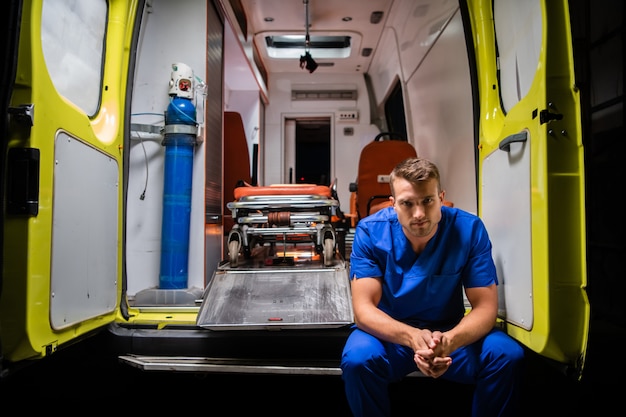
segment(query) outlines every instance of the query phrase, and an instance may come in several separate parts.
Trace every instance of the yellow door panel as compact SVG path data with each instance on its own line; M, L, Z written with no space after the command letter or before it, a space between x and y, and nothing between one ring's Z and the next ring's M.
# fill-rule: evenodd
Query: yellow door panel
M479 156L479 211L492 235L494 254L500 281L500 314L507 324L507 332L532 350L546 357L565 364L580 375L584 363L589 321L589 304L586 292L584 177L583 152L580 123L580 101L575 84L567 1L528 1L498 0L493 3L487 0L469 2L479 75L480 103Z
M3 290L0 302L0 326L5 359L12 361L45 356L75 338L85 336L114 320L120 303L122 190L123 126L125 97L127 73L136 2L124 0L94 0L71 2L32 0L23 3L16 77L10 104L12 117L9 134L9 153L17 156L7 165L15 170L10 184L16 197L25 192L19 186L27 185L26 204L18 198L7 212L5 223ZM25 180L16 179L21 173L27 176Z

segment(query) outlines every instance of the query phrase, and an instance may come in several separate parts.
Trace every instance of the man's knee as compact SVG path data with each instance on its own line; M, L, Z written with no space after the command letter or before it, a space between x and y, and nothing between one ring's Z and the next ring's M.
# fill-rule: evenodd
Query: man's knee
M522 346L510 336L503 332L497 332L492 335L490 346L495 358L504 361L513 365L517 364L521 364L524 359L525 354Z
M340 366L343 372L347 371L352 372L359 371L365 368L372 368L379 358L372 350L364 349L351 349L349 350L344 350L341 361Z

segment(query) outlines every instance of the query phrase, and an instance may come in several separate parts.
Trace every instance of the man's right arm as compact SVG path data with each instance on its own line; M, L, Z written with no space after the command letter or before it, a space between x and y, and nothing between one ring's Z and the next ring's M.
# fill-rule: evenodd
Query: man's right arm
M356 326L362 330L373 335L382 340L403 345L412 348L414 351L418 349L428 349L428 346L431 341L431 335L429 331L424 331L408 325L393 318L378 308L378 304L382 296L382 283L381 278L354 278L351 280L352 300Z

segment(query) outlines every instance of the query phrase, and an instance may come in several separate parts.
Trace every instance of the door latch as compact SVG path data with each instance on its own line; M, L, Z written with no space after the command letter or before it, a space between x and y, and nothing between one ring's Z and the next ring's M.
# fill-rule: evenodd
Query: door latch
M18 123L24 126L32 127L34 123L34 104L23 104L16 107L9 107L8 112Z

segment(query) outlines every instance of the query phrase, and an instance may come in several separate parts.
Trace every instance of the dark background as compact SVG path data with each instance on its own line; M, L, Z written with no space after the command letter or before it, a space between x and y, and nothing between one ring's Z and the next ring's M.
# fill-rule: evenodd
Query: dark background
M108 349L104 333L38 361L0 380L0 415L9 416L33 412L60 413L68 415L88 415L105 412L169 414L175 412L192 412L201 415L350 416L343 390L341 376L295 375L232 374L213 373L203 374L154 371L143 371L121 362ZM528 353L521 416L596 416L621 414L624 410L624 362L618 351L624 345L623 334L605 335L595 344L607 352L601 364L588 361L582 380L574 382L533 354ZM472 388L426 377L410 377L389 387L395 416L423 416L428 415L461 417L470 415ZM596 350L592 339L589 347L592 354Z

